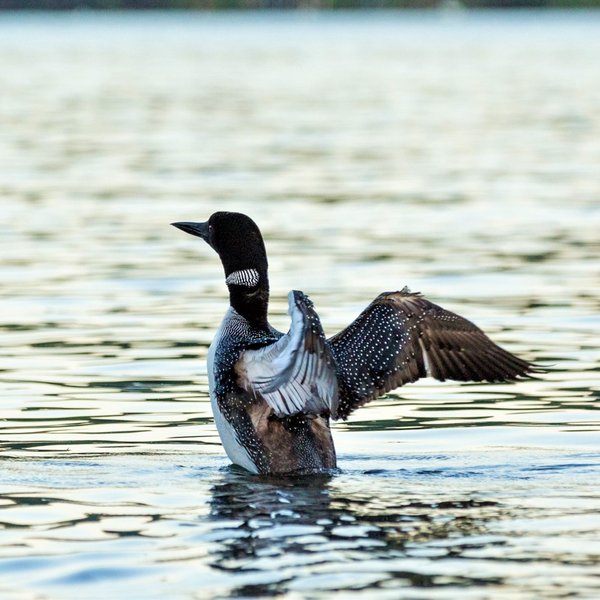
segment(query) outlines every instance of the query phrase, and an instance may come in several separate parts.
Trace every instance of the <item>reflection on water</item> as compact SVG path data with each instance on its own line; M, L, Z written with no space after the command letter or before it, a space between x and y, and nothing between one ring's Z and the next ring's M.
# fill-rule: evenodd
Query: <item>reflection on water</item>
M431 15L282 15L2 16L0 20L0 174L2 254L0 258L0 594L1 598L163 597L327 597L334 589L369 598L598 597L600 440L598 353L600 96L600 19L595 15L488 14L449 19ZM245 210L263 226L270 254L273 325L287 329L287 290L302 289L313 298L328 332L340 330L380 291L408 286L476 321L509 350L553 366L545 377L509 386L424 382L401 388L334 427L341 471L327 478L259 479L228 466L210 416L204 359L226 303L221 266L205 246L176 234L168 222L204 218L217 209Z
M505 586L509 589L527 573L526 565L541 564L549 560L565 564L557 567L556 580L561 571L585 575L585 567L594 562L595 556L584 551L577 556L561 548L553 548L542 529L549 524L553 533L563 530L564 523L530 506L526 518L538 536L537 542L548 553L543 559L526 554L532 539L512 539L500 533L510 531L525 511L498 489L499 502L493 494L468 491L461 486L436 492L419 490L412 479L433 476L405 470L406 481L402 486L386 478L398 474L366 472L329 481L325 480L264 483L248 477L230 476L212 489L211 516L223 522L228 530L217 533L214 538L220 542L210 556L214 568L230 572L233 582L239 574L262 571L265 578L255 578L249 585L240 577L242 583L232 590L232 595L268 595L289 590L314 593L320 590L367 588L397 597L398 590L409 587L424 588L423 593L413 589L411 595L427 597L432 587L456 591L456 587L485 588L488 594L497 593ZM533 578L523 586L522 592L537 592L542 586ZM494 562L486 562L493 554Z
M249 570L266 572L274 579L233 588L232 595L269 595L288 590L305 591L372 588L386 589L408 586L431 587L438 577L445 579L445 585L467 585L480 581L486 584L486 578L446 575L441 577L434 571L422 572L423 558L448 556L442 545L448 538L480 535L485 532L485 520L493 515L496 503L485 500L447 498L438 502L430 502L399 495L365 493L357 489L348 499L335 484L325 479L267 482L244 476L234 476L215 486L211 503L211 515L219 520L231 518L229 533L211 557L213 567L231 572L232 576ZM438 550L427 551L421 545L434 541L440 543ZM357 482L347 481L345 488L353 487ZM370 477L361 477L364 484Z
M176 454L118 457L89 460L52 460L13 467L2 501L2 555L0 573L6 582L16 573L28 573L29 586L35 590L57 592L62 597L79 597L87 590L104 597L118 589L138 597L191 596L265 597L287 592L301 596L325 596L330 590L367 591L395 598L402 589L417 597L430 598L433 589L443 597L452 597L458 590L473 597L522 594L539 597L575 584L590 591L597 587L598 529L597 497L588 485L599 468L592 455L567 464L557 464L555 451L542 458L534 451L523 458L513 448L491 458L431 453L409 457L400 468L348 469L332 477L287 479L257 478L210 460Z

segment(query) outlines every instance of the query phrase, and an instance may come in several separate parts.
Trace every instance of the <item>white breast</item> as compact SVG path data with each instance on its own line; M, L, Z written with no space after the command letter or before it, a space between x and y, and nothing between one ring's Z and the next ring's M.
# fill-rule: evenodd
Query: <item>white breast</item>
M209 349L207 361L207 366L209 381L209 390L212 409L217 430L224 448L228 456L233 463L241 466L252 473L258 473L258 470L245 448L237 441L233 427L227 421L219 408L215 393L214 363L217 347L221 343L228 320L234 317L234 309L230 307L221 324Z

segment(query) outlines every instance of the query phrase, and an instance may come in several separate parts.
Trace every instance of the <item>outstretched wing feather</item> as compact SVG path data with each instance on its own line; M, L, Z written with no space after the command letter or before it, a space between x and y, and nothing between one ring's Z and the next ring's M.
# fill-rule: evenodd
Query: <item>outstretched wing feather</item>
M236 368L241 386L255 395L261 396L279 417L290 416L301 413L308 414L336 414L338 398L337 376L332 356L319 319L310 300L302 292L292 291L289 295L289 310L292 320L289 332L274 343L266 347L254 350L246 350L241 356Z
M338 416L344 418L357 407L401 385L429 375L442 381L448 379L463 381L504 381L517 379L538 371L534 365L511 354L494 343L472 322L429 301L420 295L404 290L397 292L387 292L380 295L344 330L329 340L332 354L337 364L340 393Z

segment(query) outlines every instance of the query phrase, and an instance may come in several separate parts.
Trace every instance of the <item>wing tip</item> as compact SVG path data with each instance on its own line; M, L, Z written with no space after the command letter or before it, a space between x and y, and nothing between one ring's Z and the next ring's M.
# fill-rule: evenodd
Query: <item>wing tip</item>
M481 381L492 383L507 383L531 380L536 380L538 381L543 379L540 375L546 374L549 370L548 367L543 366L538 363L522 361L525 364L518 370L514 372L508 373L500 377L482 377Z
M523 373L519 374L517 377L525 380L529 379L532 380L542 380L542 377L537 376L547 374L551 369L551 365L545 366L539 363L533 362L529 362L526 367Z

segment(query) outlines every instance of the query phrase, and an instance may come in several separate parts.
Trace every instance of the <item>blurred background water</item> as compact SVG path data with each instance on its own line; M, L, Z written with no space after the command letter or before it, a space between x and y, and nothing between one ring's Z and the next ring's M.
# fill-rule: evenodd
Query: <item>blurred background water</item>
M384 13L342 14L1 15L0 21L0 387L0 594L1 598L162 598L253 597L326 598L335 590L351 598L596 598L600 596L599 234L600 230L600 15L593 13ZM502 385L418 382L363 408L334 428L341 472L330 479L261 480L229 467L211 419L204 358L227 301L220 263L207 246L167 225L174 220L204 220L215 210L242 210L262 226L270 254L273 324L287 331L286 294L292 287L310 294L329 333L342 329L379 292L408 286L475 321L510 351L554 367L541 380Z

